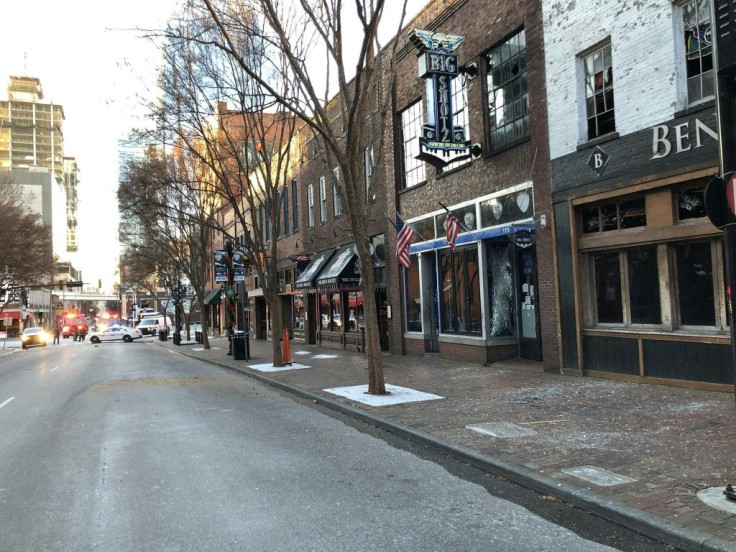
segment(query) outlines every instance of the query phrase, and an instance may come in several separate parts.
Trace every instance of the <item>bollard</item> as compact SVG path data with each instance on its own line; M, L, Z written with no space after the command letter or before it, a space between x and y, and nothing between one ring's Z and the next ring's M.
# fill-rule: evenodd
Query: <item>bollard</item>
M292 363L290 359L290 350L289 331L287 327L283 333L283 344L282 349L283 363L286 364L291 365Z

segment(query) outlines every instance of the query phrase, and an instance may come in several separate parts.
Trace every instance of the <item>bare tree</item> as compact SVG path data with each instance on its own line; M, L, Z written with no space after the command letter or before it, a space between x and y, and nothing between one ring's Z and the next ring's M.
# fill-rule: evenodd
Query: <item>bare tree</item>
M363 178L364 148L367 142L374 148L373 167L381 166L390 125L392 92L394 83L393 62L398 42L394 40L391 51L379 55L378 31L385 5L385 0L359 0L345 4L340 0L313 1L307 0L194 0L195 4L204 6L197 18L210 18L220 34L207 37L208 42L223 50L265 94L306 124L320 146L322 158L328 167L339 167L340 178L332 178L347 214L360 261L363 297L372 297L374 290L373 264L369 246L370 220L382 216L366 198L373 194L372 188L366 192ZM366 300L364 304L367 334L367 350L369 365L369 394L385 394L385 386L379 336L377 307L374 301ZM248 34L260 36L267 55L256 62L244 53L238 38ZM356 58L352 61L345 45L358 45ZM262 63L273 57L281 61L264 70ZM406 3L402 0L402 12L397 31L403 26ZM345 36L346 22L352 18L356 23ZM335 79L337 93L333 96L329 85ZM291 83L285 90L278 85L283 81ZM319 63L325 71L314 71ZM314 54L324 55L318 62Z
M28 211L27 200L21 187L13 183L9 176L3 175L0 179L0 225L3 229L2 242L0 249L0 289L15 290L24 287L51 285L54 273L54 262L52 244L52 234L50 226L43 224L38 214ZM12 295L6 292L4 301L0 301L0 314Z
M127 238L128 252L124 258L131 258L141 270L141 277L147 272L155 273L154 285L164 284L170 289L183 275L195 291L195 299L192 305L204 305L204 289L207 279L207 262L211 249L211 228L202 222L212 210L211 198L191 191L199 189L201 177L199 164L180 149L165 157L161 151L151 148L143 160L133 161L129 164L126 177L118 189L118 198L122 217L135 221L138 231ZM204 327L206 327L206 309L202 309ZM209 347L205 332L203 332L205 349Z
M167 32L168 44L161 82L165 100L157 115L159 130L170 144L187 151L190 156L199 160L204 172L199 188L190 192L220 198L220 220L210 219L207 224L218 229L233 245L242 247L261 283L264 297L269 307L273 332L272 363L281 367L283 360L278 338L282 329L281 305L278 294L278 242L276 238L282 216L281 201L295 161L290 145L299 126L299 120L290 113L241 68L239 63L212 45L220 33L211 21L195 15L194 2L181 21L171 24ZM259 68L260 78L272 78L264 73L274 69L275 58L266 59L266 50L262 35L256 31L256 24L251 13L244 9L239 16L249 24L230 37L241 55ZM291 85L286 78L277 82L279 93L289 95ZM229 301L232 294L225 294Z

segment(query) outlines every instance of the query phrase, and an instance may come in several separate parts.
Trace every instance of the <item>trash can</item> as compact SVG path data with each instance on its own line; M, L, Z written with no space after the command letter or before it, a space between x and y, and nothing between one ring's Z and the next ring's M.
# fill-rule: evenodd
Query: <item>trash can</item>
M173 342L173 344L178 346L181 345L181 335L179 331L175 330L174 330L172 338Z
M167 341L167 332L166 330L162 330L158 332L160 342L161 341Z
M195 329L195 339L196 343L201 344L203 343L203 338L202 331L196 331Z
M245 347L245 331L235 331L232 338L233 355L233 359L238 360L246 360Z

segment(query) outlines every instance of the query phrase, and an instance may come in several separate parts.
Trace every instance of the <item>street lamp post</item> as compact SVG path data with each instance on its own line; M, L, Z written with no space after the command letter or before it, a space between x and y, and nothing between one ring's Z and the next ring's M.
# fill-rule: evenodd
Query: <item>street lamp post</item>
M235 307L234 294L235 296L233 281L233 264L232 260L233 252L233 246L232 242L228 240L226 244L226 249L227 285L225 291L227 310L227 329L229 344L229 348L228 355L233 355L233 346L235 319Z

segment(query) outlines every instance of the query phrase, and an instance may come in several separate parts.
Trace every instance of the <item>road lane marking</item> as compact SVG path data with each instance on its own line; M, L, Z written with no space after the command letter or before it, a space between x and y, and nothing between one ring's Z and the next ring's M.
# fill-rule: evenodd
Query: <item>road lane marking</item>
M6 405L12 401L16 397L12 397L8 399L1 404L0 403L0 408L4 407Z
M52 372L59 368L59 365L58 365L54 367L49 371Z

